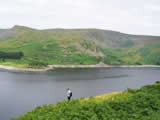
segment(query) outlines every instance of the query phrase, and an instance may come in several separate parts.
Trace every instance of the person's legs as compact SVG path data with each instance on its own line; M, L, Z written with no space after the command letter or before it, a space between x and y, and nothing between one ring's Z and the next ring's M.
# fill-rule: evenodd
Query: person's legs
M70 97L69 96L67 97L68 101L70 101Z
M68 96L67 99L68 97L68 101L70 101L71 97Z

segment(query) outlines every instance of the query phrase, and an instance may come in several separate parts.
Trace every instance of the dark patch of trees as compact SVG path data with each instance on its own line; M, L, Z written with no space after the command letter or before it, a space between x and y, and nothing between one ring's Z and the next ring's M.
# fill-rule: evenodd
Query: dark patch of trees
M24 53L22 52L1 52L0 50L0 59L4 60L7 59L21 59L24 55Z
M156 65L160 65L160 61L158 61L157 60Z
M142 65L142 63L140 62L136 62L136 65Z

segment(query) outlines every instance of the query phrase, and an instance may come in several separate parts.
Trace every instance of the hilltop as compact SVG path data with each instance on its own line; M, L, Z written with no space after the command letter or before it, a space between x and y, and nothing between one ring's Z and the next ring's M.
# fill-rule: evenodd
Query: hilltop
M38 107L32 111L27 113L23 116L20 116L20 117L16 119L11 119L14 120L158 120L160 117L160 87L160 83L156 83L158 84L145 86L140 89L129 89L123 92L111 94L104 95L96 97L91 97L88 99L73 100L70 102L65 101L63 102L58 103L54 105L50 105L39 107Z
M19 60L10 59L6 59L5 61L0 60L0 64L4 65L20 67L31 67L44 66L48 64L53 65L86 65L102 63L112 65L139 65L143 64L152 65L160 65L160 37L158 36L136 35L132 35L114 31L97 29L52 29L40 30L23 26L17 25L10 29L0 29L0 52L24 52L24 57Z

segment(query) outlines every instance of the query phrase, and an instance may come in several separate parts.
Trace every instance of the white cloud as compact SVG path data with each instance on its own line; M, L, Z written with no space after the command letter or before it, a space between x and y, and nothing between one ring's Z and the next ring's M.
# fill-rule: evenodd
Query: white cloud
M132 1L126 0L100 0L102 1L96 0L2 0L0 3L0 15L1 21L0 28L4 28L11 27L16 24L21 25L43 29L48 28L55 28L59 27L64 28L90 28L88 27L94 28L98 28L115 30L128 33L141 34L151 34L160 35L159 29L160 29L160 0L152 0L148 1L144 0L136 0Z

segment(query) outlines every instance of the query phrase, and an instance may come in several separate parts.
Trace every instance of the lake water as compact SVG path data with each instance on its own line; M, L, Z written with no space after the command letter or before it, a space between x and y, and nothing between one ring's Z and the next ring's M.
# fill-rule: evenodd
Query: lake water
M71 88L73 94L73 98L77 98L94 96L99 95L106 93L115 92L125 90L128 88L139 88L142 86L155 83L156 81L160 80L160 68L97 68L95 69L57 69L53 71L45 72L41 73L21 72L9 72L5 70L0 70L0 120L6 120L17 117L25 113L34 109L35 107L47 104L54 104L58 102L62 101L66 99L66 88Z

